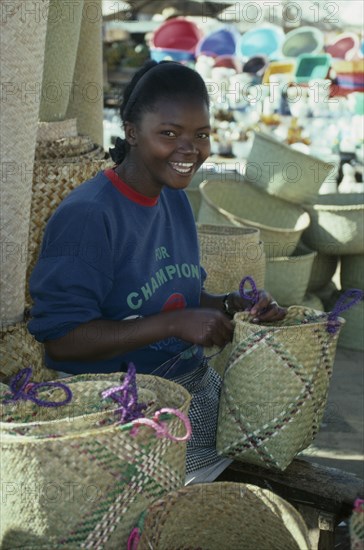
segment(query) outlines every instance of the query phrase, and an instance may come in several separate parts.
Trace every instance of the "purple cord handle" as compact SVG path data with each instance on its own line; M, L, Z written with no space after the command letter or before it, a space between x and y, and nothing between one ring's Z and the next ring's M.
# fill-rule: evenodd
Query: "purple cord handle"
M130 362L128 365L128 370L124 378L123 384L119 386L113 387L103 391L101 395L104 399L110 397L120 405L115 411L115 414L120 415L119 423L124 424L143 416L143 410L146 409L147 405L143 403L139 404L138 400L136 380L136 369L134 364Z
M72 399L72 392L68 386L60 382L52 381L37 383L30 383L30 379L32 375L32 369L30 366L19 371L16 375L11 378L9 386L13 394L14 395L3 403L8 403L21 400L28 400L33 402L39 406L46 407L59 407L68 404ZM46 401L38 398L37 395L39 389L46 387L51 388L60 388L65 392L66 398L62 401L57 402L53 401Z
M127 546L127 550L137 550L141 536L140 538L140 531L138 527L135 527L131 532L128 539Z
M328 315L328 320L327 331L331 334L335 334L339 328L340 324L337 318L341 312L345 311L352 307L358 303L363 299L364 295L364 291L357 289L348 289L340 296L333 309Z
M239 287L239 293L241 297L241 298L246 299L252 302L252 305L255 305L259 300L259 293L256 285L254 279L250 276L245 276L241 281ZM246 282L249 282L251 286L251 293L249 293L249 294L245 292L244 287Z
M137 430L141 425L145 425L155 430L156 436L160 438L165 437L173 441L179 442L188 441L192 434L192 427L189 418L183 413L177 409L169 408L162 408L156 412L152 419L145 418L141 418L133 421L133 428L131 432L132 437L137 435ZM168 427L166 423L160 420L160 416L165 413L173 414L179 418L184 424L186 429L186 433L183 436L179 437L173 435L168 431Z

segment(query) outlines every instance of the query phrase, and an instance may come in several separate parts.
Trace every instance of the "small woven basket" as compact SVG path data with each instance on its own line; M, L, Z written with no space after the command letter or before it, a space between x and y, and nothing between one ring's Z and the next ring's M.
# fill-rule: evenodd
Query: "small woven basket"
M305 209L309 212L311 219L311 225L304 231L303 238L304 242L313 249L326 254L339 256L341 255L364 254L364 197L362 193L334 193L336 194L319 195L314 205L304 204Z
M37 260L46 224L51 215L65 197L74 189L85 181L93 177L100 171L111 165L110 161L105 159L105 153L101 148L97 148L97 154L93 158L89 153L72 158L61 158L53 160L43 160L34 162L32 197L28 244L27 267L26 307L31 307L32 303L28 288L29 278Z
M151 505L141 517L138 525L132 532L129 538L128 550L168 550L207 549L211 550L234 549L255 550L259 549L280 550L284 549L297 550L308 550L310 546L307 528L301 515L292 505L271 491L248 484L229 482L216 482L191 485L170 493Z
M355 255L350 255L342 256L340 260L340 276L341 288L345 290L349 288L356 288L364 290L364 254L357 254Z
M22 369L29 366L33 367L33 381L39 382L51 380L57 378L57 373L45 367L43 346L29 333L25 322L20 322L9 325L2 325L0 344L1 350L0 381L5 381L18 373Z
M308 291L313 292L319 289L326 287L329 283L334 275L337 268L338 262L338 256L324 254L318 251L314 258L310 277L308 284Z
M35 161L50 159L68 158L77 157L81 155L90 154L91 158L95 155L99 155L100 150L93 142L89 136L75 136L64 137L54 140L45 140L37 143L35 151Z
M307 291L308 282L310 278L313 263L317 252L300 247L298 247L291 256L267 258L266 265L266 270L265 287L281 305L286 306L301 304Z
M284 470L298 453L310 444L318 431L326 403L329 384L340 328L345 321L339 317L336 333L329 333L327 316L321 312L300 306L290 306L287 311L286 317L281 321L264 325L252 323L246 311L234 315L235 326L232 351L224 375L220 401L217 435L217 449L222 455L271 469Z
M276 256L284 256L293 252L303 232L308 226L310 222L309 215L300 206L284 201L261 190L245 180L237 181L235 177L224 181L213 179L203 182L200 186L202 198L198 221L205 224L233 225L243 227L253 227L260 230L260 237L264 244L264 249L267 257Z
M265 254L260 238L259 229L242 227L202 224L197 223L197 228L200 250L200 260L207 273L205 287L208 292L215 293L224 293L238 289L242 276L249 275L253 277L259 288L264 288L265 272Z
M299 204L306 202L313 202L316 198L322 184L332 169L331 165L313 156L302 153L264 133L258 131L254 136L252 148L248 156L245 171L245 176L247 180L256 185L268 193L279 197L284 200Z
M75 404L58 408L53 417L49 411L37 413L36 406L22 401L15 405L3 404L1 412L2 496L1 548L103 548L108 549L125 548L130 531L143 510L155 500L167 493L183 486L185 477L186 442L157 436L155 430L145 425L136 426L134 422L122 425L112 420L111 411L107 406L97 407L97 391L120 385L120 374L82 375L62 380L75 394ZM187 415L191 396L182 386L158 377L137 374L136 379L141 398L152 398L152 403L145 416L150 419L150 413L165 406L174 408ZM168 413L163 419L164 426L173 437L183 437L186 428L177 416ZM54 399L58 394L45 390L38 393L43 398ZM13 417L19 407L15 423Z

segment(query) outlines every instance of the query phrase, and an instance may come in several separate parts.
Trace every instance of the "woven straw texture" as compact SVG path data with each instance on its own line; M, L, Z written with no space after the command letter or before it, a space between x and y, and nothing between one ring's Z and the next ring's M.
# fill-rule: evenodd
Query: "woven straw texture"
M265 287L280 304L286 306L301 304L307 290L308 282L310 278L313 262L317 252L301 248L297 248L291 256L270 258L267 258L266 269Z
M56 420L45 421L43 426L36 422L14 423L5 421L0 424L3 434L1 443L3 488L16 481L17 490L2 496L3 507L1 529L2 548L100 548L108 549L125 548L129 532L143 510L155 500L184 485L186 442L175 442L164 437L158 438L154 430L141 425L136 434L131 435L132 424L103 423L91 428L88 419L84 430L74 417L65 431L65 419L70 413L68 406L58 408ZM137 374L137 385L143 397L143 388L158 397L154 405L158 409L165 406L176 408L188 415L190 396L186 390L179 385L161 378ZM120 384L120 374L111 375L84 375L61 380L73 389L74 385L85 381L88 389L90 381L104 381L104 389ZM174 415L165 419L169 432L176 436L184 435L185 429L181 421ZM81 406L81 414L93 414L93 409L88 402L91 393L87 390L81 398L79 391L76 403Z
M102 0L85 0L82 17L73 82L73 92L69 99L66 118L77 118L78 133L90 136L94 143L103 145L103 80L102 57Z
M299 206L270 195L245 180L237 181L233 179L222 181L212 179L202 183L200 187L202 198L198 221L205 224L231 225L256 228L260 230L260 237L264 244L264 249L267 257L288 255L292 253L299 240L304 229L308 227L310 220L308 214Z
M8 325L2 325L1 330L1 347L0 354L1 358L0 373L0 381L8 379L22 369L31 366L33 369L33 381L38 382L54 379L58 376L54 371L46 368L44 364L44 360L43 345L36 341L33 336L29 333L25 322Z
M65 158L71 158L90 153L93 154L99 149L92 141L90 137L86 136L70 136L48 141L37 142L35 153L35 161Z
M49 161L36 161L34 165L33 182L33 191L32 196L28 246L27 267L26 306L30 307L32 303L28 287L29 278L37 260L45 227L47 222L51 215L64 198L77 186L94 176L100 171L111 165L110 161L104 159L104 151L99 147L94 158L91 153L77 157L75 162L68 158Z
M313 202L316 198L322 184L332 169L331 165L319 159L293 149L288 145L281 143L265 133L255 133L252 148L248 156L245 171L245 176L247 180L256 185L268 193L294 203Z
M363 351L364 349L364 301L362 300L353 307L341 313L342 317L346 320L345 325L342 330L339 337L338 346L349 349ZM331 296L327 301L327 305L326 309L331 309L341 295L341 291L337 290L332 292Z
M199 549L220 550L224 549L235 550L241 549L248 550L266 549L275 550L289 549L294 550L309 550L308 531L302 517L293 506L272 492L252 485L229 482L216 482L192 485L170 493L149 507L144 518L141 518L141 536L139 544L131 544L131 550L176 550Z
M69 137L73 137L77 136L77 120L74 118L61 121L47 122L38 121L37 138L37 143L44 141L52 142L64 138Z
M220 402L217 436L217 449L222 455L271 469L284 470L298 453L310 444L318 431L325 406L339 332L328 334L326 316L320 312L299 306L290 306L284 320L267 325L257 325L250 322L248 312L238 313L234 316L235 324L233 348L224 376ZM346 322L339 317L341 323Z
M338 257L336 256L324 254L318 251L313 261L310 279L308 283L308 290L315 292L316 290L324 288L331 280L336 270L338 262Z
M340 262L340 274L341 288L345 290L346 289L355 288L359 289L364 290L364 254L359 254L353 255L342 256Z
M208 292L215 293L223 293L237 290L243 276L248 275L252 276L259 288L264 288L265 272L265 255L262 243L260 241L260 231L254 228L237 227L220 225L197 224L197 229L200 248L200 260L207 273L207 278L205 282L205 287Z
M73 3L72 10L66 9L63 0L50 0L47 27L45 50L42 90L39 112L39 120L48 122L64 120L66 113L70 96L74 91L72 87L82 17L83 2Z
M315 204L311 205L305 204L304 207L309 212L311 219L311 225L304 231L303 240L308 246L325 254L335 255L364 254L364 197L362 193L336 193L334 194L320 195Z
M10 10L2 13L0 37L2 97L0 113L0 134L2 173L2 182L0 194L2 235L1 239L5 247L3 254L0 277L0 290L1 298L0 321L8 323L16 323L22 321L25 303L26 264L24 260L27 246L31 198L32 176L39 107L39 84L42 80L46 30L46 19L41 14L47 12L48 0L33 5L39 16L29 13L29 3L25 0L8 3Z

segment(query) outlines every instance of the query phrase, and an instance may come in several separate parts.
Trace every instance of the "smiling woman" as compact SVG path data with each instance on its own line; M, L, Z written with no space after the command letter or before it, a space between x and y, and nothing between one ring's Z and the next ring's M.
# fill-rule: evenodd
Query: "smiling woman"
M129 362L133 362L138 373L162 376L184 385L193 395L190 412L193 429L192 440L188 443L187 472L214 466L221 461L214 445L221 378L209 365L203 351L204 347L223 346L232 340L233 324L227 313L245 309L249 303L236 292L219 295L208 294L202 287L207 274L200 265L197 232L192 210L184 190L210 153L209 97L203 78L194 70L175 62L149 63L136 73L126 89L120 111L126 139L119 139L111 153L115 166L98 174L70 193L52 216L46 228L40 257L31 277L30 290L34 303L28 330L45 345L47 365L56 370L72 374L126 371ZM262 290L258 302L251 311L254 317L264 320L280 319L286 313Z

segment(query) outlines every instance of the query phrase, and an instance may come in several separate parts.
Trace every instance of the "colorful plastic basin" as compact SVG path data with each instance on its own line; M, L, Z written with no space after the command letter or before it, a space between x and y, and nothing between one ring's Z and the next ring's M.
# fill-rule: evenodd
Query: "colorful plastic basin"
M247 73L254 74L260 76L262 76L264 73L268 63L268 60L266 56L262 56L261 55L257 56L254 56L249 59L244 63L242 71Z
M307 82L312 79L325 79L330 68L331 62L331 56L328 54L314 55L316 54L303 54L299 56L298 55L295 73L295 81L298 83L303 83Z
M195 54L197 44L202 36L202 32L194 22L182 17L177 17L166 21L159 27L155 31L153 35L151 44L152 48L180 50L188 51Z
M171 60L179 62L184 62L195 61L195 54L184 50L156 48L150 48L150 56L153 61L159 62L165 60Z
M208 55L213 57L227 55L235 55L237 40L239 39L240 35L236 29L232 28L221 28L202 37L196 48L196 55Z
M329 44L325 47L325 51L330 54L334 58L339 59L350 60L354 58L357 54L359 50L359 39L357 35L353 33L341 33L333 42Z
M298 28L291 31L286 34L282 47L282 55L289 58L295 58L302 54L316 54L323 51L324 43L324 36L321 30L314 27L304 26L305 27Z
M263 84L269 84L270 76L274 74L283 74L287 75L291 74L293 77L295 70L295 65L296 65L294 61L282 61L284 62L276 61L272 61L266 68L263 78Z
M238 39L236 54L245 58L250 58L259 55L264 55L271 59L280 55L280 51L284 38L284 33L281 28L273 25L263 25L255 29L252 29L242 34L239 40Z

